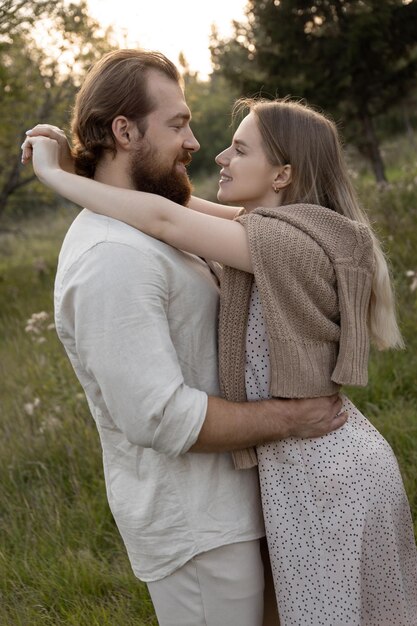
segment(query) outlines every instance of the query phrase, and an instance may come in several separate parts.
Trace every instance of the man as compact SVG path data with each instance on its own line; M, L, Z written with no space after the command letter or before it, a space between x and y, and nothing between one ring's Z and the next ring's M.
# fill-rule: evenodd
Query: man
M235 471L229 451L289 436L319 436L344 424L344 417L333 418L341 406L337 399L230 403L218 396L216 333L218 287L207 265L200 259L174 249L121 223L83 210L69 229L60 253L55 292L56 328L85 392L100 435L109 504L125 544L135 575L147 583L160 625L261 626L263 618L263 571L258 542L264 535L256 469ZM73 121L75 164L77 172L116 186L155 192L187 205L191 192L185 166L199 146L190 128L191 115L184 99L177 68L160 53L123 50L107 54L89 73L77 97ZM66 145L63 135L50 127L38 126L30 135L46 134Z

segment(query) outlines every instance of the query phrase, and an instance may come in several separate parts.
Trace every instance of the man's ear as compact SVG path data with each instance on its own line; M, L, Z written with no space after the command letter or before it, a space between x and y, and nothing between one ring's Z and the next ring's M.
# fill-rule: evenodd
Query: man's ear
M274 179L274 185L279 189L286 188L292 181L292 170L291 165L287 164L280 167L276 176Z
M112 126L112 130L117 146L125 150L130 150L133 144L138 138L138 130L136 124L124 116L120 115L113 119Z

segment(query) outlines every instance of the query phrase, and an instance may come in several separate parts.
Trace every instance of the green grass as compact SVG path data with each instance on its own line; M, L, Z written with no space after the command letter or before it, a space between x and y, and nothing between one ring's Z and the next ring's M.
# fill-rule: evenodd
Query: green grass
M0 235L0 394L1 400L0 475L0 624L14 626L30 626L40 624L86 626L98 625L121 626L156 625L156 621L146 587L134 577L118 532L107 505L98 435L82 392L55 332L47 326L53 322L53 282L59 246L74 212L67 211L56 215L48 215L21 226L18 235ZM45 311L50 317L39 325L40 334L24 331L31 314Z
M53 329L48 329L53 313L52 293L58 251L65 231L76 212L68 209L20 224L16 234L0 234L0 624L7 626L57 625L92 626L139 626L156 624L146 587L134 577L119 535L107 505L98 436L80 387ZM359 177L357 182L364 204L368 207L391 258L397 291L401 324L407 344L405 352L372 353L368 388L349 390L349 396L390 442L397 456L417 527L417 290L410 291L412 277L405 275L408 270L417 272L417 169L410 155L402 162L396 157L406 151L400 143L395 151L392 147L392 185L379 191L367 175ZM44 310L50 318L38 322L40 334L25 331L28 318Z

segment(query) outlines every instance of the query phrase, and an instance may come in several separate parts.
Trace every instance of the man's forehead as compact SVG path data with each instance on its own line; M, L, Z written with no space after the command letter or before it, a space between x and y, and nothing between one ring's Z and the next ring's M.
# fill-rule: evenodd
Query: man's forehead
M157 100L157 107L148 115L167 123L188 123L191 119L191 113L184 101L182 106L178 103Z
M158 72L150 72L148 78L148 93L157 105L153 112L167 119L172 119L189 120L191 116L190 110L186 103L184 94L180 85L175 81Z

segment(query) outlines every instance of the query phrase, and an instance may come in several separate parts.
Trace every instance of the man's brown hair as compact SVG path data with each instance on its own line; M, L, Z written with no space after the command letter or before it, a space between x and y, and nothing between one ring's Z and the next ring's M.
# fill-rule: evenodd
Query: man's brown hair
M111 125L115 117L122 115L131 120L135 120L142 135L146 130L146 116L158 106L149 96L147 86L147 78L149 70L157 70L179 84L181 77L175 65L161 53L136 49L124 49L108 53L90 69L76 97L71 126L73 143L73 154L77 173L93 179L97 164L106 151L117 152Z

